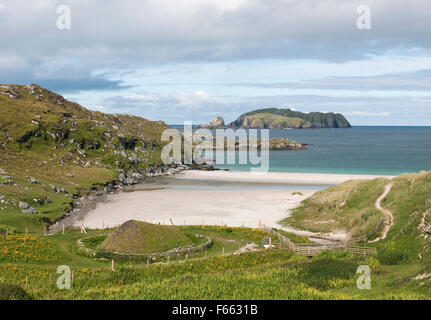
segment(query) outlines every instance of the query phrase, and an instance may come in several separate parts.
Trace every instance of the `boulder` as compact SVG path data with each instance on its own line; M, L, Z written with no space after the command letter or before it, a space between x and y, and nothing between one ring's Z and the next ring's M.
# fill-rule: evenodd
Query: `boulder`
M36 208L35 210L33 207L28 207L30 208L21 210L23 213L30 214L32 215L37 214Z
M30 177L29 179L28 177L28 182L34 184L38 184L39 182L34 178Z
M28 209L30 206L25 202L20 201L19 204L19 208L22 209Z

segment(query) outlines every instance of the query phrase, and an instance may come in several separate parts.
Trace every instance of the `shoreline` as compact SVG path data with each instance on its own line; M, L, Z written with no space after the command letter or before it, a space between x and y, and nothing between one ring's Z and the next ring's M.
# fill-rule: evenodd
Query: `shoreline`
M371 179L379 177L391 178L391 176L357 175L312 174L294 173L267 173L263 175L257 175L249 172L187 170L169 177L149 178L134 186L118 192L91 199L88 204L79 209L77 214L69 221L68 226L79 227L82 219L85 228L98 229L117 226L131 219L153 223L170 224L171 218L175 225L224 225L234 227L257 227L260 222L268 226L291 231L289 227L282 226L278 222L290 215L290 210L296 207L304 200L325 187L338 184L351 179ZM291 189L275 189L270 186L291 186ZM190 186L194 188L178 188L178 186ZM306 233L306 230L297 230L298 233ZM228 189L234 185L238 188Z
M264 184L274 184L306 186L311 185L321 186L336 185L349 180L356 180L382 178L392 179L396 176L389 175L375 175L353 174L310 173L278 172L255 173L248 171L226 171L222 170L216 171L202 171L190 170L175 176L175 178L180 180L199 181L207 180L224 182L229 183L233 183L237 182L241 183Z
M73 203L70 209L65 211L63 215L48 225L47 230L50 234L54 234L60 231L64 225L65 228L74 227L74 222L78 220L80 221L84 218L86 213L96 207L98 203L106 202L109 195L133 191L134 186L142 184L147 179L170 176L178 174L186 170L190 170L190 167L186 165L177 165L162 166L153 166L144 171L120 171L117 179L106 182L102 190L97 190L89 191L82 195L75 201Z

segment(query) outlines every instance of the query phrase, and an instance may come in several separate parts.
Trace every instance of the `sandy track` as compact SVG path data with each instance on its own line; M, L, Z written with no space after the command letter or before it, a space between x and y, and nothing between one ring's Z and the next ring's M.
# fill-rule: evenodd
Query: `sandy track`
M387 196L391 189L393 185L392 183L385 184L384 191L375 202L375 207L389 217L389 223L385 223L385 225L382 231L382 235L379 237L371 241L367 241L370 243L376 242L382 240L386 238L388 232L392 226L394 222L394 219L392 214L389 210L382 208L381 203L382 200Z

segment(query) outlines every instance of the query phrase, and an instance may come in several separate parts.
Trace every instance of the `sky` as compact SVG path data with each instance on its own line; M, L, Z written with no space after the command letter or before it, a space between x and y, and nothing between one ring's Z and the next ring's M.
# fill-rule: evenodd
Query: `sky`
M202 124L219 115L229 122L234 120L242 113L264 107L289 108L304 112L318 111L342 113L354 125L431 125L431 0L253 0L32 0L0 0L0 83L38 84L90 109L110 113L128 113L154 120L162 120L169 124L182 124L184 120ZM365 22L367 28L357 28Z

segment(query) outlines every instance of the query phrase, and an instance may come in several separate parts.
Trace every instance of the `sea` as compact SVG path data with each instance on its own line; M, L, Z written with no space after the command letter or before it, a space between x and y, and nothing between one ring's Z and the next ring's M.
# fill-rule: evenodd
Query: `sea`
M409 172L419 172L423 170L431 170L431 127L363 126L356 126L348 129L269 129L270 138L275 137L287 138L299 142L308 144L307 150L293 151L269 151L269 171L276 172L321 173L358 174L389 175L396 175ZM236 171L248 171L253 166L249 163L245 164L217 164L216 167ZM179 126L171 126L175 128L182 128Z

